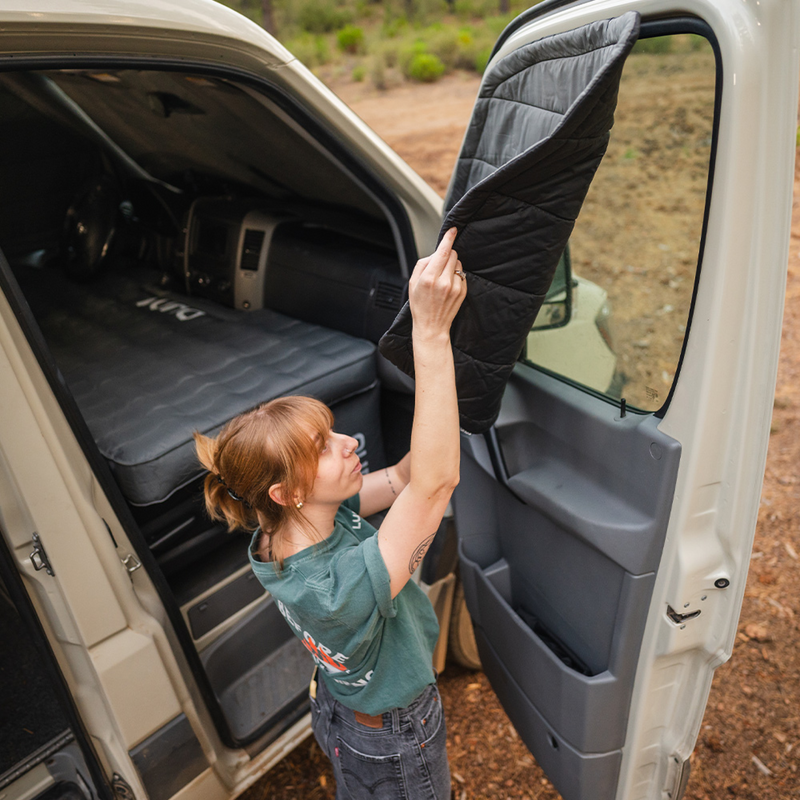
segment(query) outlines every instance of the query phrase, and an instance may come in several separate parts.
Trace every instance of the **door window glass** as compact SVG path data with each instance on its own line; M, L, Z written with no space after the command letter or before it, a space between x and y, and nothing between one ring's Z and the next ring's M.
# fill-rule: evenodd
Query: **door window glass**
M625 65L609 147L589 191L558 272L558 292L551 291L527 339L524 359L641 410L654 411L662 406L669 392L677 369L687 328L702 234L713 132L716 68L712 46L700 35L684 33L639 40Z

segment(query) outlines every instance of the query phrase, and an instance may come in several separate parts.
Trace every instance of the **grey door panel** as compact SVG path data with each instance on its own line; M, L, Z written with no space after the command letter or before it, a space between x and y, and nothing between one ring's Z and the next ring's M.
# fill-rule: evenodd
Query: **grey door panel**
M631 576L598 555L593 555L565 531L552 529L549 536L520 534L522 527L537 524L532 511L518 503L512 512L503 516L503 523L514 526L508 533L517 535L519 546L502 545L507 557L485 567L468 558L468 542L461 542L461 566L468 606L474 620L522 692L561 737L583 752L601 752L623 745L629 696L642 632L655 575ZM465 478L472 484L476 478L467 462ZM530 624L535 616L536 628Z
M487 642L483 633L479 628L476 632L477 643L486 674L505 706L510 719L543 770L552 781L564 799L581 798L588 800L613 800L621 758L620 750L597 754L581 753L559 738L537 710L536 706L525 697Z
M657 429L658 418L629 412L622 419L616 406L528 367L519 364L510 383L496 427L508 479L508 486L519 498L635 574L657 569L677 473L681 445Z
M680 445L658 431L656 418L629 413L622 419L613 405L541 372L520 365L513 374L493 436L463 438L461 480L455 496L462 574L467 602L474 621L483 665L512 721L565 800L613 797L640 645L668 521L680 454Z

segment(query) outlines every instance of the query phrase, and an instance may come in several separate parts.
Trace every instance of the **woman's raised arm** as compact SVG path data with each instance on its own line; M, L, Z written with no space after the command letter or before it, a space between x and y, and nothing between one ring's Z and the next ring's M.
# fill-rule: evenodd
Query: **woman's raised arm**
M446 233L434 254L418 262L409 283L409 299L413 322L412 335L416 384L414 417L411 439L410 481L397 497L378 533L378 543L390 576L392 597L396 596L419 565L434 537L453 491L459 479L460 440L454 367L450 336L451 324L466 295L466 284L456 252L452 248L456 233L455 227Z

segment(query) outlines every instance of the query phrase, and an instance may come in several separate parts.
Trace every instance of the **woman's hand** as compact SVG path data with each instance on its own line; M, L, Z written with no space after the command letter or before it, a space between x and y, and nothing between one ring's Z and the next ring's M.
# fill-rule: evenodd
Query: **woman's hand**
M452 228L445 233L437 249L432 255L417 262L409 283L409 302L413 320L413 335L415 339L436 338L442 336L449 336L450 326L467 293L466 281L457 253L452 247L457 234L456 228Z

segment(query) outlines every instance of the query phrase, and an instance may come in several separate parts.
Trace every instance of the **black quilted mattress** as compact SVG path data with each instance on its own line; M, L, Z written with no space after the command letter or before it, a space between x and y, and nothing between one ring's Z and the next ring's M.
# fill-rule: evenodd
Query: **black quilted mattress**
M372 343L267 310L244 313L160 290L147 282L153 275L108 275L88 285L73 284L57 269L24 269L16 274L65 380L128 502L138 506L159 503L202 473L195 456L192 438L194 429L211 435L235 415L261 402L286 394L307 394L332 404L364 391L376 383L375 348Z

